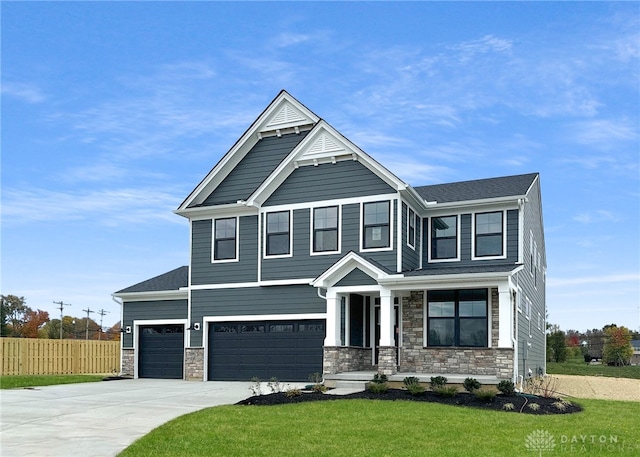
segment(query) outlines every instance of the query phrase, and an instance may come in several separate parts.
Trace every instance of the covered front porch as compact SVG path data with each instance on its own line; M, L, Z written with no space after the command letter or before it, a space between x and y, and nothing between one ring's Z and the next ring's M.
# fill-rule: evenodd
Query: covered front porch
M480 275L417 275L389 274L355 254L350 258L313 282L316 287L326 287L326 336L324 344L323 374L326 381L370 381L374 373L386 374L390 380L402 381L406 376L414 376L429 383L431 376L444 375L452 381L473 377L486 384L495 384L504 379L515 380L514 362L517 358L515 339L515 289L509 280L514 266L501 271Z

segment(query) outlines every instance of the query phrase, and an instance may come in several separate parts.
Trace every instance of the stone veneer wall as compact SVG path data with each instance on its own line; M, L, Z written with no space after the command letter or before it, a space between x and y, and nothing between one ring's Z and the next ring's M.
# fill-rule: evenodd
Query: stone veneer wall
M323 374L334 374L342 372L355 371L372 370L373 368L371 364L372 356L371 348L351 347L324 347L323 368Z
M204 381L204 348L185 348L185 380Z
M492 348L424 348L424 291L412 291L410 297L403 301L402 317L403 325L403 338L400 356L400 364L399 371L403 372L482 375L496 376L500 379L511 379L513 375L513 349L497 348L498 342L499 310L497 289L491 289L491 340Z
M134 349L126 348L122 348L122 364L120 374L124 376L124 375L129 376L134 376L134 366L135 354Z

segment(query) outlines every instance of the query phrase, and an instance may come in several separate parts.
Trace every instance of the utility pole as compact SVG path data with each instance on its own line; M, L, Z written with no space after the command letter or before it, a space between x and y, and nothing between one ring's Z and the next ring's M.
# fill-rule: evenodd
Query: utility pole
M82 311L87 313L86 326L86 334L85 339L88 340L89 328L89 315L90 313L94 313L94 311L91 311L89 307L87 309L83 309Z
M103 319L104 315L109 313L110 312L103 310L105 309L100 309L97 313L101 316L100 319L99 339L98 337L99 341L101 338Z
M63 337L63 312L64 306L71 306L71 304L60 302L53 301L53 303L59 305L58 309L60 309L60 339L64 338Z

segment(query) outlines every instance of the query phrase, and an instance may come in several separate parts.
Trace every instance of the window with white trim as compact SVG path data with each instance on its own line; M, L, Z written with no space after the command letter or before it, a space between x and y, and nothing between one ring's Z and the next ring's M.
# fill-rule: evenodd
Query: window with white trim
M427 296L427 324L428 346L488 347L488 294L487 289L474 289L472 290L444 290L428 291Z
M407 219L407 243L409 247L414 248L416 247L416 237L417 217L414 211L410 208L408 208Z
M339 252L339 211L338 206L328 206L330 207L313 208L313 253Z
M362 230L363 236L362 243L363 249L370 249L387 248L391 246L390 233L390 201L363 203L363 225Z
M266 255L271 256L290 255L290 211L266 213Z
M458 216L446 216L444 217L435 217L431 218L431 260L458 259Z
M496 212L478 213L475 214L475 257L492 257L503 256L503 235L503 222L504 214L501 210Z
M235 216L230 218L222 218L214 220L214 232L213 255L213 261L222 261L237 260L237 219Z

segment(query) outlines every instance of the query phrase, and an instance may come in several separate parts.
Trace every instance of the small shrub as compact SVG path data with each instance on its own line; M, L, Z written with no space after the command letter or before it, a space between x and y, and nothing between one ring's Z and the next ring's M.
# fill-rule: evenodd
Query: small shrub
M252 392L253 396L258 396L262 395L261 384L261 380L257 377L253 377L251 378L252 384L248 389Z
M502 408L507 411L513 411L515 409L515 405L512 403L505 403Z
M374 383L381 384L386 383L388 379L387 375L378 373L376 373L373 378L372 381Z
M323 378L322 373L318 372L313 372L315 373L309 374L308 378L311 383L316 384L320 384L323 382Z
M404 386L411 395L416 396L423 394L425 392L425 388L420 383L418 377L405 377L403 381Z
M565 403L561 401L557 401L551 404L560 411L565 411L567 407L566 403Z
M290 388L285 391L285 395L289 398L296 397L302 395L302 391L300 389L296 388Z
M370 392L378 394L382 394L387 392L388 390L388 385L384 382L370 382L367 384L367 388Z
M592 359L591 355L587 354L585 354L584 357L584 361L588 364L590 363Z
M496 395L496 391L485 389L481 389L483 390L478 390L475 392L475 396L479 399L486 402L490 402L494 399Z
M431 389L435 391L436 389L441 388L445 386L447 382L447 378L443 376L438 376L434 377L430 377L430 383Z
M538 411L540 409L540 405L536 403L531 403L527 405L529 409L531 409L533 411Z
M448 398L452 398L456 396L458 392L456 387L455 386L451 386L447 387L443 386L441 387L436 387L436 388L432 390L438 395L442 397Z
M267 384L267 386L271 391L273 393L279 393L283 392L285 388L285 384L280 382L279 381L276 377L272 377Z
M463 385L466 391L472 393L477 390L481 388L481 384L478 380L474 378L469 377L464 380Z
M316 383L318 384L313 384L312 389L313 392L318 393L323 393L327 391L328 389L325 385L321 383Z
M498 383L497 388L502 394L509 396L511 396L515 394L515 385L512 381L508 380L503 380Z

